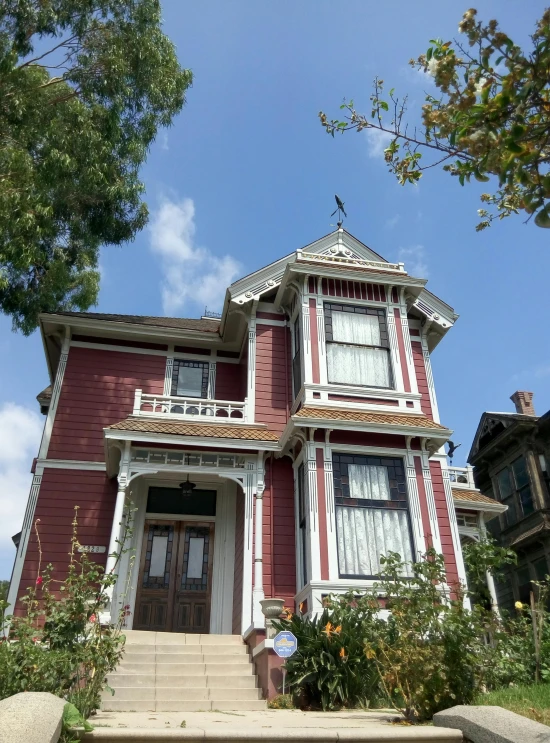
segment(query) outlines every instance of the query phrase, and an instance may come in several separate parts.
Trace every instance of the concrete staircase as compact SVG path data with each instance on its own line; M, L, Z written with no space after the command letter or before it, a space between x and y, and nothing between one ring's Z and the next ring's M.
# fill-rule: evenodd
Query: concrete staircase
M266 709L266 704L258 687L253 665L248 654L248 648L239 635L205 635L133 631L127 631L125 651L121 664L108 679L109 686L115 691L114 696L108 692L103 692L101 709L105 711L151 712L222 711L260 711Z

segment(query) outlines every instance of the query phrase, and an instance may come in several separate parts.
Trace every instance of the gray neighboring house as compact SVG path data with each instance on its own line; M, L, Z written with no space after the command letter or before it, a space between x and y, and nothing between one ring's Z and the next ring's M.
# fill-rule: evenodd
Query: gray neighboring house
M473 468L475 483L482 493L506 506L506 510L487 524L487 528L500 545L514 550L518 556L518 564L505 568L505 579L496 584L499 608L511 610L516 600L528 604L533 581L544 580L550 570L550 410L541 416L536 416L533 404L533 392L517 391L510 397L516 408L516 413L484 412L481 418L468 459Z

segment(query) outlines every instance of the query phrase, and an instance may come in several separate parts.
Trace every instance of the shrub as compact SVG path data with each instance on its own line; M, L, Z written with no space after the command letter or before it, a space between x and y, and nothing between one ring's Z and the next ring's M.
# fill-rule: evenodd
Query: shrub
M69 566L66 578L62 582L53 581L51 564L42 570L39 564L35 583L22 600L26 610L22 617L8 616L8 602L0 601L1 638L0 647L0 700L22 691L46 691L61 697L74 705L83 718L87 718L99 705L101 692L106 688L106 675L115 669L122 655L125 637L122 632L123 616L112 626L101 626L98 616L108 600L107 590L117 581L115 571L105 575L104 568L79 551L77 532L77 509L75 509ZM41 556L38 521L35 528ZM127 526L122 542L127 538L130 527ZM118 557L124 551L120 547Z
M475 605L471 611L464 608L464 595L460 586L449 587L446 583L445 560L433 550L429 550L420 561L409 565L408 578L399 554L391 553L382 560L384 575L376 585L376 590L386 598L386 608L390 611L386 630L365 644L366 655L374 660L382 686L389 702L412 723L430 719L435 712L457 704L468 704L483 686L488 662L493 649L484 641L487 633L491 631L496 620L491 612Z
M328 597L324 611L316 618L308 619L296 614L287 613L287 618L273 623L277 629L291 631L298 639L298 651L285 662L288 685L300 702L300 706L319 708L326 710L342 707L367 706L379 697L379 681L375 663L365 655L363 646L374 626L382 630L383 621L377 618L379 603L370 596L359 597L352 593Z

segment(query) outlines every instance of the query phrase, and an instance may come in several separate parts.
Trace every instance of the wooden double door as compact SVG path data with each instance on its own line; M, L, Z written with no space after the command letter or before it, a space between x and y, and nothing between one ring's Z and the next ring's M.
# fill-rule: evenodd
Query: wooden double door
M140 566L133 628L139 630L196 633L208 633L210 624L212 573L214 538L214 524L209 522L158 520L146 520Z

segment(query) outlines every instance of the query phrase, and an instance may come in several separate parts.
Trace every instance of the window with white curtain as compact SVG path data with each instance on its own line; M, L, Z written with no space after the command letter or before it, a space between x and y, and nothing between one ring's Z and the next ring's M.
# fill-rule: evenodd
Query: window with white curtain
M383 568L379 559L389 552L397 552L404 561L410 563L413 558L412 537L407 497L405 469L402 459L341 454L333 454L333 461L339 574L341 578L372 578L380 574Z
M326 303L324 307L328 381L332 383L385 388L393 387L390 359L389 341L384 309Z

